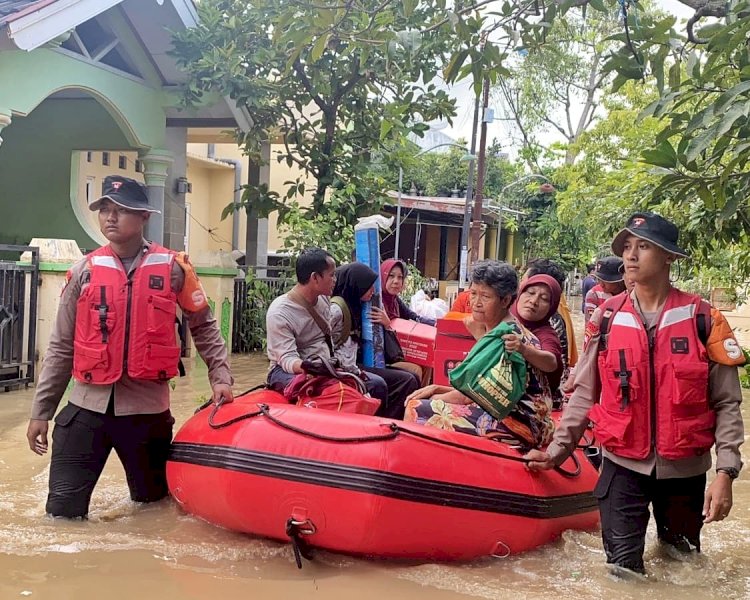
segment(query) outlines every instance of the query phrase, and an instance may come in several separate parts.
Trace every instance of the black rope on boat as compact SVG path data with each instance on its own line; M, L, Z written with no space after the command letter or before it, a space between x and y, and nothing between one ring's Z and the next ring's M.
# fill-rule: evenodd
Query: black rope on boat
M529 459L480 449L458 443L440 439L408 429L400 427L397 423L393 422L388 425L390 432L386 434L369 436L349 437L342 438L324 435L302 429L284 422L270 414L268 405L259 404L260 412L274 424L299 434L326 441L345 443L380 441L386 441L397 438L399 434L404 434L447 446L485 455L517 462L528 463Z
M393 423L389 425L390 430L389 433L378 435L350 437L336 437L320 434L299 428L293 425L284 422L271 414L268 404L258 404L260 413L276 425L293 432L320 440L341 443L358 443L378 441L387 441L395 438L399 435L400 429L397 424Z
M418 438L428 440L440 444L480 454L509 460L511 461L527 463L531 461L521 456L518 457L502 453L498 453L480 449L454 442L438 439L431 436L407 429L403 429L396 424L394 424L401 432Z
M269 389L267 384L263 383L255 386L238 395L239 396L243 396L252 392L257 391L263 389ZM213 399L211 398L199 406L194 412L194 414L197 414L212 404ZM224 403L223 400L218 404L220 405Z

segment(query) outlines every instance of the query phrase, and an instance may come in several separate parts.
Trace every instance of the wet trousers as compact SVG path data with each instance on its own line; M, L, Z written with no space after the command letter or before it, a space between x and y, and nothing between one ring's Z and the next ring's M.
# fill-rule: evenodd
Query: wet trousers
M131 498L137 502L154 502L168 495L166 476L166 464L171 441L174 421L169 410L158 414L115 416L111 409L105 414L94 412L69 403L57 415L52 436L52 452L49 482L49 493L46 506L47 514L71 518L87 516L91 495L112 449L116 452L125 470Z
M647 527L650 516L649 505L652 505L659 540L683 552L700 552L700 533L703 522L702 512L706 482L706 474L685 478L657 479L654 473L644 476L604 458L602 472L593 493L599 502L603 543L608 563L642 573L644 569L643 557Z

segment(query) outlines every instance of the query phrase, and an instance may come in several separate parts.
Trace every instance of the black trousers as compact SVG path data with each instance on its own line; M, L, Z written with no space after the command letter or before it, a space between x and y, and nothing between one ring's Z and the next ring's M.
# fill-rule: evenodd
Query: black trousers
M381 405L375 415L394 419L403 419L405 411L405 399L420 387L419 381L413 373L401 369L390 367L381 368L369 367L361 367L367 372L378 376L384 381L387 388L384 396L373 393L372 395L381 399Z
M91 495L112 449L116 452L125 470L131 499L138 502L152 502L164 498L168 493L166 478L166 463L172 436L174 420L169 410L158 414L115 416L110 408L107 414L97 413L69 403L57 415L52 436L52 452L46 512L52 515L73 518L87 516Z
M602 471L594 491L599 503L603 543L608 563L613 564L639 572L644 572L643 557L647 527L650 516L648 505L652 505L659 540L670 545L683 552L700 551L700 533L703 522L702 512L706 482L706 474L687 478L657 479L654 473L644 476L604 458Z

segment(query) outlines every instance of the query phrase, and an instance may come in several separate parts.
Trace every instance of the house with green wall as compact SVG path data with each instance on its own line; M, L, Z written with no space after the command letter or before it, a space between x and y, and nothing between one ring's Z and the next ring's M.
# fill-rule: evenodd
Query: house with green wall
M26 244L33 238L72 238L83 250L98 247L77 198L80 152L121 153L135 157L153 205L163 212L149 223L148 238L175 249L183 249L186 226L185 196L188 192L186 148L190 131L222 141L221 131L247 127L250 116L233 102L217 97L197 110L181 111L179 87L183 77L170 54L171 32L196 25L197 14L192 0L0 0L0 199L0 243Z
M66 269L84 252L98 247L104 241L88 209L88 202L101 195L101 183L107 171L137 177L147 186L150 203L162 212L151 217L145 237L176 250L185 250L191 201L197 214L199 202L219 214L243 183L262 175L263 169L238 161L201 161L187 154L188 141L225 142L232 140L231 131L249 128L250 114L230 100L218 96L189 111L180 108L180 86L184 77L171 56L172 32L197 25L197 12L192 0L0 0L0 253L6 244L25 246L35 239L42 247L40 270L44 284L39 291L35 314L37 362L43 358ZM197 267L228 339L236 264L222 262L226 253ZM248 214L245 229L256 253L265 251L257 236L259 219ZM19 307L0 282L0 307L15 316ZM45 258L45 248L67 248L72 250L60 259ZM190 161L198 193L191 195ZM227 201L209 198L214 190ZM244 250L245 239L232 244Z

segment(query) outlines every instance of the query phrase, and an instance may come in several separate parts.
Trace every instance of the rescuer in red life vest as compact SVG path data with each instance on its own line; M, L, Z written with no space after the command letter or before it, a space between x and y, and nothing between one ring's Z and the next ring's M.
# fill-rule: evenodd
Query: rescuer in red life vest
M745 437L740 409L741 395L737 367L745 362L743 355L723 315L699 297L672 288L669 278L671 263L687 254L679 247L677 226L658 215L644 212L634 214L613 241L612 250L624 259L625 274L635 284L633 290L614 297L595 310L586 328L583 356L578 364L574 391L547 452L535 450L526 455L531 470L545 470L562 463L573 451L591 419L604 456L600 477L593 493L599 501L603 542L608 562L618 572L644 572L643 554L650 508L652 504L659 539L673 555L700 551L700 532L703 524L725 519L732 506L732 484L742 466L739 448ZM711 448L716 450L716 475L706 489L706 472L712 467Z
M67 404L55 417L49 487L46 511L53 516L86 517L91 494L113 447L124 466L132 500L149 503L167 496L166 463L174 422L169 409L169 380L177 375L181 343L176 331L177 308L181 308L198 351L208 367L214 402L233 400L226 347L194 269L185 256L143 239L143 229L152 212L143 184L129 178L114 176L105 178L104 195L89 207L98 211L100 229L110 243L87 255L70 269L60 300L59 308L35 394L27 436L31 450L42 456L48 450L48 422L54 415L72 375L75 381Z

